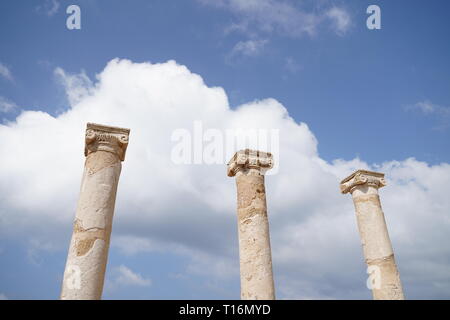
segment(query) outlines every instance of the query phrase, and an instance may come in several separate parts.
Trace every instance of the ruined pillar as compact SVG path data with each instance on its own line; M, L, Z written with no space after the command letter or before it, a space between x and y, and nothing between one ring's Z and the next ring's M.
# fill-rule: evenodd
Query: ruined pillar
M228 176L232 177L236 175L237 195L237 204L238 226L240 266L241 290L241 299L248 300L264 300L275 299L269 230L269 225L267 213L264 179L264 173L273 166L273 159L271 154L263 152L245 149L237 152L228 163Z
M128 143L129 129L125 129L88 123L86 131L85 144L85 151L86 161L74 223L73 232L67 259L62 288L61 299L76 300L80 299L84 300L101 299L108 254L118 181L121 171L121 163L124 159Z
M370 275L371 288L374 300L403 300L404 298L402 287L398 270L395 261L394 254L387 228L378 193L378 189L386 185L384 174L380 173L363 170L358 170L348 177L342 180L340 187L343 194L350 192L352 195L356 213L358 227L362 243L363 251Z

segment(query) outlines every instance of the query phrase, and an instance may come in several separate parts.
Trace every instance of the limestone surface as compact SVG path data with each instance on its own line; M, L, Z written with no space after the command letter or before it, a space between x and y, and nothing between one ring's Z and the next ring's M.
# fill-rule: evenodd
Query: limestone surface
M86 158L79 199L76 212L72 237L68 254L61 293L61 299L80 300L86 300L101 299L106 268L118 182L121 171L121 161L123 161L128 143L129 130L88 123L86 133L86 143L85 152Z
M264 179L264 172L272 167L272 154L247 149L237 152L233 157L228 164L228 176L236 176L238 228L241 284L241 298L247 300L258 300L262 299L266 300L275 299L275 295L272 265L271 251Z
M395 261L394 254L379 196L378 189L386 185L384 174L365 170L358 170L341 182L341 193L351 193L356 211L357 223L360 235L365 259L370 271L374 272L373 276L375 280L372 286L373 299L378 300L403 300L404 296L399 274Z

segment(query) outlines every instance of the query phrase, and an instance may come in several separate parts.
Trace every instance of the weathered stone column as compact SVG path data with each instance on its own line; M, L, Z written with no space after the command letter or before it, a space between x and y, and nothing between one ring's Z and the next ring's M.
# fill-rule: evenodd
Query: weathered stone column
M125 129L88 123L86 131L85 146L85 153L86 159L80 194L74 223L74 227L65 270L61 295L61 299L81 300L101 299L107 260L118 182L121 170L121 163L124 159L128 143L129 129Z
M272 154L245 149L237 152L228 163L228 176L232 177L236 175L237 195L237 203L238 225L240 265L241 289L241 299L250 300L264 300L275 299L269 230L269 225L267 213L264 179L264 173L273 166Z
M394 254L387 228L378 193L378 189L386 185L384 174L380 173L363 170L358 170L348 177L342 180L340 187L343 194L351 192L356 212L357 221L365 258L370 276L372 287L373 298L376 300L403 300L404 298L402 287L398 270L395 261Z

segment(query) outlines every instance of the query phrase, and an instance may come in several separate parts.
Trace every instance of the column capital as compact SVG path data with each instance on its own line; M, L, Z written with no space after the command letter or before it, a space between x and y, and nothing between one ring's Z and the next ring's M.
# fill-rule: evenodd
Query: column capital
M243 170L254 169L259 170L260 174L264 174L265 172L273 167L273 157L271 153L259 151L255 150L245 149L236 152L227 165L227 176L231 177L235 176L238 171Z
M386 186L386 182L384 178L384 173L375 172L371 171L363 170L357 170L349 176L341 181L340 185L341 193L345 194L352 191L354 187L359 186L365 185L372 186L378 189L379 188Z
M120 160L124 162L126 150L128 145L128 142L130 129L121 128L91 123L87 124L85 139L85 156L87 156L91 153L98 151L105 151L117 154Z

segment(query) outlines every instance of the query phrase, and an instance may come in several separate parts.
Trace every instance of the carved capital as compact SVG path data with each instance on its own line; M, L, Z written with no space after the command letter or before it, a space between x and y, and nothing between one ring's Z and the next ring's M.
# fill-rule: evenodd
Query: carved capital
M227 168L227 173L229 177L235 176L238 171L242 170L253 169L257 169L262 174L273 167L273 157L271 153L264 152L247 149L236 152L235 154L228 163Z
M88 123L86 128L85 147L85 156L87 156L91 153L98 151L105 151L113 153L117 155L121 161L124 161L125 157L126 150L128 145L129 134L130 130L122 128L100 125L98 124Z
M345 194L352 191L354 187L359 186L365 185L372 186L378 189L379 188L386 186L386 182L384 178L384 174L376 172L364 170L358 170L346 178L342 180L340 185L341 193Z

